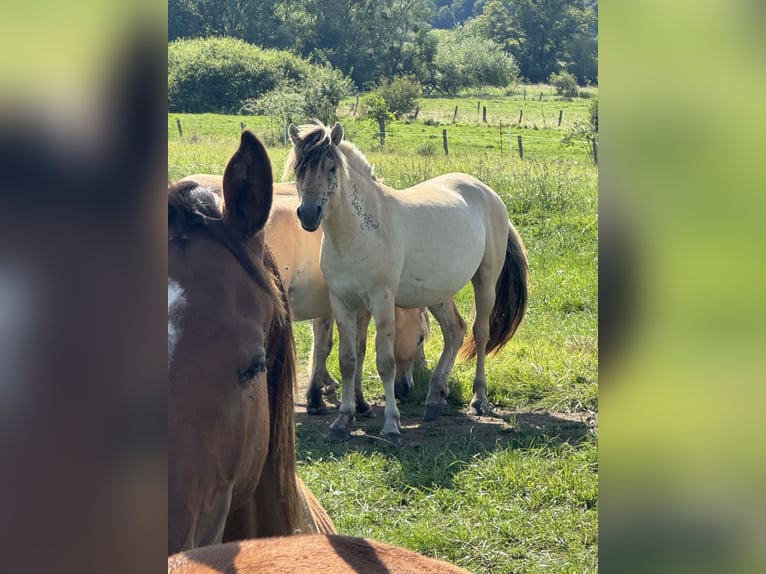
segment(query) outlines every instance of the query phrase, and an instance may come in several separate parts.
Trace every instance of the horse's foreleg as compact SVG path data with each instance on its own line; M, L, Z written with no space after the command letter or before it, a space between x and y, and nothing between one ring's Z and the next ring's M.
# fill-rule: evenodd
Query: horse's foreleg
M309 386L306 393L308 414L315 415L326 414L327 408L322 396L325 384L331 380L337 388L337 383L332 378L327 370L326 363L332 347L332 332L334 320L332 316L315 318L312 323L313 339L311 357Z
M354 418L355 412L355 403L354 384L357 361L356 352L357 310L348 308L344 302L331 294L330 299L338 328L339 342L339 361L342 379L342 390L341 403L338 416L330 427L330 440L346 440L350 434L350 425Z
M375 319L376 331L376 365L384 388L386 405L384 413L385 419L382 434L390 438L398 444L400 437L400 414L396 404L395 391L395 383L396 367L394 353L394 341L395 313L393 293L385 292L371 301L371 310Z
M490 317L495 299L495 284L488 281L481 281L478 272L473 282L475 295L476 316L473 328L473 334L476 346L476 372L473 387L474 394L470 405L477 415L488 415L492 410L487 395L487 384L485 370L486 349L490 333Z
M428 421L433 420L445 412L446 404L446 398L449 394L448 381L458 352L463 342L467 328L465 323L458 311L453 298L446 301L429 307L441 328L444 340L444 347L437 366L432 375L429 384L429 391L426 398L424 420Z
M362 378L363 366L366 354L366 347L369 323L371 319L371 313L366 309L360 309L357 316L357 344L356 361L355 384L356 415L360 417L372 417L374 414L370 405L365 400L363 396L362 385Z

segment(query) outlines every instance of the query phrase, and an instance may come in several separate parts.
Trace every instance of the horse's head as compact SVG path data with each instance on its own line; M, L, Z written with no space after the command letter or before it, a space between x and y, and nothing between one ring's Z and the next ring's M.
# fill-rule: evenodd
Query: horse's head
M341 179L348 176L348 167L345 156L338 148L343 139L344 132L341 124L337 122L331 130L316 120L315 123L298 127L292 123L289 127L289 136L294 145L286 165L285 174L294 169L296 177L296 185L300 203L297 209L297 214L303 228L308 231L316 231L327 211L329 202L338 191Z
M402 397L409 393L414 386L413 373L414 364L422 359L424 343L429 334L429 325L428 314L425 308L408 309L396 307L396 333L394 347L394 353L396 361L396 371L395 388L397 397Z
M168 415L169 462L168 469L169 553L221 541L228 513L255 489L274 441L275 398L283 391L292 399L292 389L282 389L282 374L294 361L290 328L284 298L264 243L263 229L271 207L273 185L271 167L265 148L253 134L244 131L239 148L227 165L223 181L223 206L219 195L190 181L170 186L168 196L168 358L169 372Z

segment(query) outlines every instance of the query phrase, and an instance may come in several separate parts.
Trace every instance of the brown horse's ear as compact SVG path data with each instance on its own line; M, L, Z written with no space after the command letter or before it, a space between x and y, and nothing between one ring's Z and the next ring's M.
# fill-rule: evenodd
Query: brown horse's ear
M343 138L344 132L342 125L338 122L336 122L331 131L331 140L334 145L338 146L341 142Z
M224 216L240 230L245 238L249 238L263 228L268 218L272 203L273 189L273 178L271 164L264 145L252 132L246 130L242 132L240 146L228 163L223 178L223 193L225 205Z
M291 123L288 129L289 136L291 140L294 145L298 145L300 138L300 133L299 129L295 124Z

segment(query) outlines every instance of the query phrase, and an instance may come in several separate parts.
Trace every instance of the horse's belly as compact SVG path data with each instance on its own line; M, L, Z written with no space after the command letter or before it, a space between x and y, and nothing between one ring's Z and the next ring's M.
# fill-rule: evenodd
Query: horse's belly
M433 264L417 266L411 269L405 268L399 283L396 299L396 305L409 308L436 304L452 297L470 281L479 265L481 260L480 255L469 259L462 264L458 264L453 260L453 265L446 263L437 269Z

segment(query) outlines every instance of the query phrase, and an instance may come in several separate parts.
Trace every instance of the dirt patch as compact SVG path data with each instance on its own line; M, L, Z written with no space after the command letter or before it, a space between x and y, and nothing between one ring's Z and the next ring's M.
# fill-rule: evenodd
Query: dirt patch
M596 431L596 413L516 412L496 407L490 416L478 416L469 414L466 407L450 404L446 414L431 422L423 422L424 406L406 398L399 402L402 430L401 447L414 446L440 448L446 443L461 438L473 441L486 448L493 448L510 444L521 446L549 440L577 444ZM300 437L310 440L324 440L337 414L338 397L333 396L327 397L328 415L307 415L306 410L305 393L307 381L305 376L299 378L299 386L296 398L296 416ZM352 428L349 446L359 446L375 443L382 445L389 442L380 435L384 419L384 404L371 402L374 415L370 418L357 418Z

